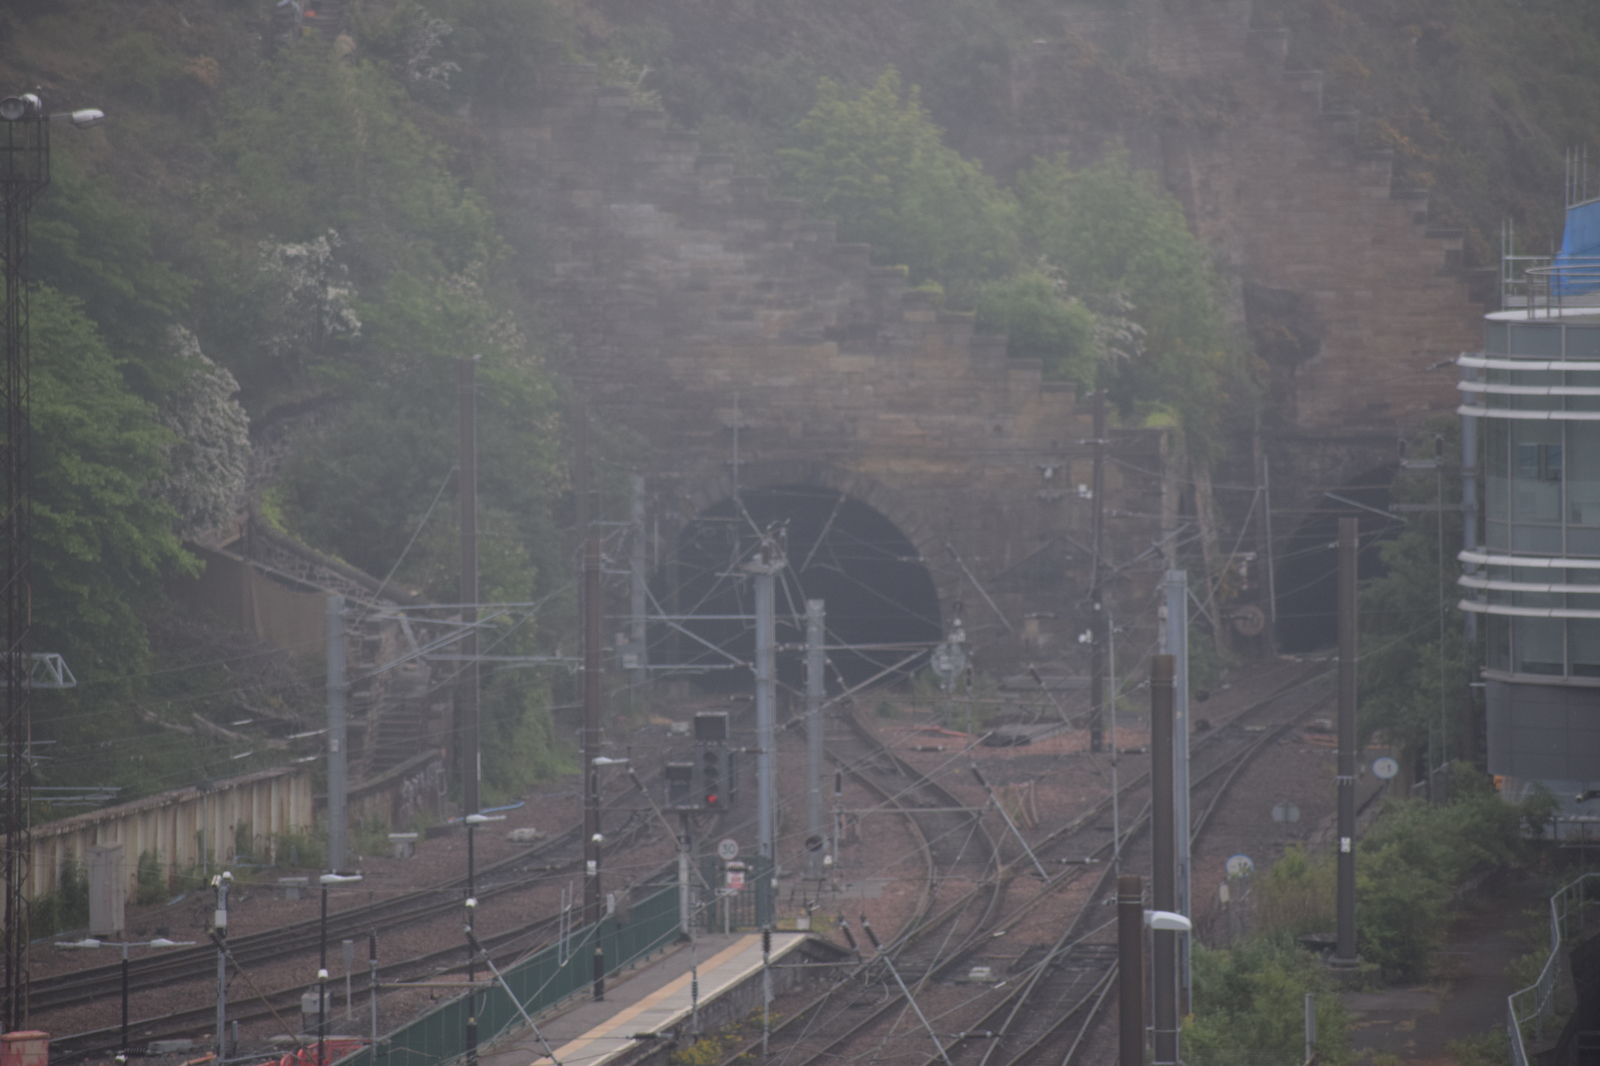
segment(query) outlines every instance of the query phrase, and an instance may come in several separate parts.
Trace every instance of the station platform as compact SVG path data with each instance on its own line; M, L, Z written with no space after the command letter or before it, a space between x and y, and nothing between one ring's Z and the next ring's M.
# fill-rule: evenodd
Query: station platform
M761 934L703 934L693 949L686 943L624 975L608 980L603 1001L580 997L565 1009L536 1020L543 1043L524 1025L519 1025L491 1046L479 1049L479 1066L622 1066L647 1060L666 1042L655 1037L679 1035L690 1019L692 969L698 960L699 1002L703 1030L709 1032L708 1015L722 1015L718 1003L754 987L758 1001L763 962ZM811 939L807 933L773 932L770 961L777 976L780 960L786 960ZM554 1052L554 1061L544 1045Z

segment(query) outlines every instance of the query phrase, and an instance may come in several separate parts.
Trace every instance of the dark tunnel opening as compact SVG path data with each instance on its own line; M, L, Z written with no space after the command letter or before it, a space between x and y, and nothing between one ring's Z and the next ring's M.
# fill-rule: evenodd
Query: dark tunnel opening
M805 602L810 598L825 600L827 645L871 645L856 651L830 650L829 690L859 683L913 654L913 645L930 645L942 638L940 606L934 583L911 541L887 518L863 502L829 489L797 484L746 491L706 509L682 530L674 558L654 576L653 592L667 615L695 616L681 622L682 631L657 622L650 632L653 661L680 664L697 674L700 685L714 691L746 690L751 682L750 670L731 665L754 660L754 623L725 616L749 616L754 610L754 579L742 570L765 531L779 537L786 546L788 565L778 573L775 595L779 682L794 689L803 689L802 655L783 646L803 645ZM927 658L924 653L885 679L900 678Z
M1388 509L1395 466L1389 465L1369 470L1342 487L1317 497L1312 511L1288 541L1276 566L1277 640L1281 652L1306 653L1337 645L1337 543L1339 518L1353 516L1358 518L1358 580L1380 577L1386 572L1380 553L1380 542L1398 533L1402 520L1378 513Z

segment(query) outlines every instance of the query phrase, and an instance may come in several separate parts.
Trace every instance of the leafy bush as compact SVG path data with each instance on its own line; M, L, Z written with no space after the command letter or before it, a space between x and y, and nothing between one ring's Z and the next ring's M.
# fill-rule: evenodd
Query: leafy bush
M167 890L166 880L159 855L155 850L145 849L138 857L136 869L136 887L135 902L140 905L150 905L160 902Z
M1315 958L1282 936L1253 938L1229 950L1214 950L1197 943L1193 952L1194 1008L1183 1029L1184 1060L1194 1066L1218 1066L1238 1062L1240 1053L1279 1057L1275 1061L1298 1062L1304 1046L1303 1003L1306 992L1316 993L1317 1045L1323 1064L1335 1066L1352 1061L1348 1040L1349 1018L1338 998L1338 988L1328 970Z

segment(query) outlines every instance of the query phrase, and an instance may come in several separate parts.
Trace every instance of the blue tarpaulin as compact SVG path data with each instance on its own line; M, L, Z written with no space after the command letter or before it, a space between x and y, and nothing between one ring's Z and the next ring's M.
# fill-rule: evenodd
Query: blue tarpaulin
M1575 295L1600 291L1600 200L1573 206L1568 208L1561 252L1556 258L1557 276L1552 280L1557 295Z

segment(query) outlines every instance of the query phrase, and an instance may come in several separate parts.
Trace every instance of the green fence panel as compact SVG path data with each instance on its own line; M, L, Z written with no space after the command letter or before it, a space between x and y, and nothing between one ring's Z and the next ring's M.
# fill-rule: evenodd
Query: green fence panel
M677 886L662 890L635 905L625 925L609 915L599 923L573 931L566 944L552 944L504 973L505 981L532 1016L593 985L593 953L598 939L605 952L605 970L608 975L672 943L680 936ZM379 1039L377 1048L364 1048L341 1059L336 1066L433 1066L462 1056L466 1050L466 1025L470 1003L465 993ZM478 994L478 1030L480 1047L520 1021L521 1013L503 988L497 985ZM479 978L491 976L485 967Z

